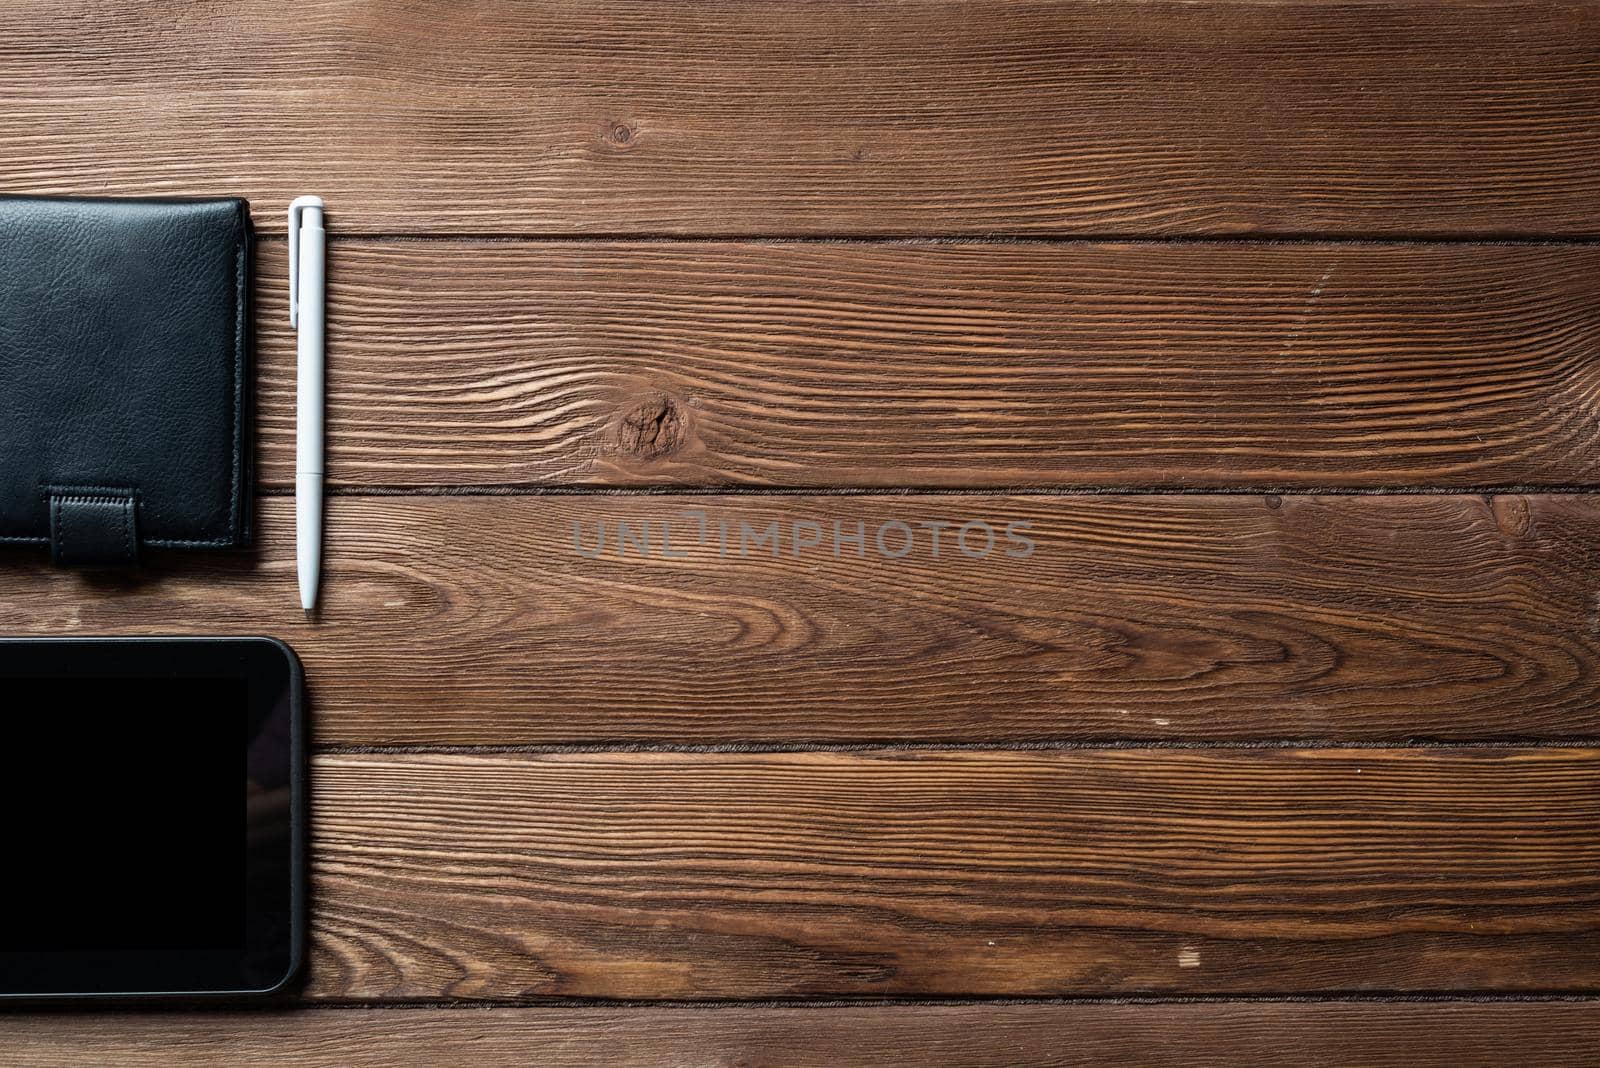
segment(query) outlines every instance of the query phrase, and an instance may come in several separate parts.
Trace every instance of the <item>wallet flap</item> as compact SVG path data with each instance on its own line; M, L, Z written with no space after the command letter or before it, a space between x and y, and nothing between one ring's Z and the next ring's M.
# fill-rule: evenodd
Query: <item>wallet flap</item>
M136 499L133 493L94 489L79 492L57 491L51 494L49 504L52 561L61 566L86 567L131 567L137 563L138 536L136 522Z
M232 548L249 542L249 479L247 438L250 237L244 200L136 200L0 197L0 542L50 545L58 562L132 562L139 546Z

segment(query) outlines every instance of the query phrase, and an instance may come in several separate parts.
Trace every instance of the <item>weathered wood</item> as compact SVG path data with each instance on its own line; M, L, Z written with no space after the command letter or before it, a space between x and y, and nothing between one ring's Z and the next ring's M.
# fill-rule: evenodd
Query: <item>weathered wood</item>
M1099 1068L1120 1064L1159 1068L1494 1068L1568 1068L1591 1060L1600 1014L1596 1003L1326 1003L995 1004L796 1007L792 1006L592 1007L468 1009L303 1009L294 1011L123 1015L9 1015L0 1022L0 1058L37 1068L211 1068L223 1064L247 1064L261 1068L379 1068L468 1065L478 1068L656 1068L677 1065L837 1068L958 1064L972 1068Z
M326 572L318 621L306 622L295 598L292 502L263 500L261 558L158 558L142 577L88 576L51 569L41 553L10 553L0 579L0 631L11 633L271 633L291 641L307 662L321 743L360 744L984 742L1301 739L1346 740L1577 738L1600 732L1600 657L1594 644L1596 569L1600 564L1600 497L986 497L982 496L772 497L336 497L329 508ZM979 560L962 552L958 526L968 520L991 524L997 544ZM1030 523L1031 556L1004 538L1007 523ZM927 523L947 522L936 558ZM642 557L638 540L648 527L652 555ZM987 544L973 527L968 552Z
M1508 2L1421 4L1400 0L1331 5L1315 0L1230 3L944 0L892 4L719 2L387 4L380 10L354 0L77 3L11 0L0 17L0 189L83 193L243 193L257 202L263 227L280 230L287 200L315 186L343 232L842 234L1106 233L1595 234L1600 186L1600 20L1591 4Z
M330 478L345 486L442 486L495 484L619 486L1324 488L1565 486L1600 483L1600 247L1071 244L382 243L335 243L330 292ZM294 341L285 316L283 244L265 246L258 287L263 393L261 474L271 486L293 486Z
M1589 1062L1600 1019L1600 749L1599 609L1600 497L1546 495L1600 484L1600 247L1484 240L1600 237L1600 7L1575 3L1235 0L622 3L16 0L0 8L0 191L250 196L269 236L291 196L315 190L332 204L331 477L336 489L950 489L965 495L341 497L332 500L323 616L308 623L295 607L290 502L266 499L258 555L155 560L141 575L60 574L29 552L0 553L0 633L275 633L295 642L310 670L316 732L312 1000L375 1006L253 1013L0 1016L0 1063L57 1064L772 1064L1565 1065ZM397 1000L1343 993L1589 994L1585 1002L974 1004L396 1008ZM269 492L290 485L291 367L281 239L263 244L258 289L261 476ZM1030 523L1031 554L964 556L951 526L936 557L925 522ZM1389 244L1035 240L1031 237L1394 237ZM1211 742L1399 743L1439 740L1500 743L1470 748L1184 748ZM1065 489L1254 491L1249 496L1024 496ZM684 508L732 525L733 554L694 540ZM894 521L915 538L904 559L874 545L874 528ZM1263 497L1272 491L1427 490L1405 497ZM555 751L368 751L366 747L527 745ZM828 544L833 523L865 527L861 555ZM581 546L605 520L612 548L591 560ZM616 548L622 520L654 551ZM775 523L781 545L737 548Z
M1596 991L1600 978L1600 749L1124 750L1029 752L362 754L322 756L314 766L312 996L368 998L599 996L626 998L717 998L807 995L1006 995L1380 991Z

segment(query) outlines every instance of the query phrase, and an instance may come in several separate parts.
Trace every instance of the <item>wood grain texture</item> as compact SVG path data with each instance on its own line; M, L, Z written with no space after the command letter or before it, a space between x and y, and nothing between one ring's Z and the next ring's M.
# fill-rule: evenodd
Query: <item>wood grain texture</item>
M0 632L44 634L268 632L293 642L306 662L316 708L314 735L323 744L713 743L986 742L1303 739L1366 740L1593 737L1600 728L1600 672L1595 643L1600 501L1592 497L833 497L338 497L331 502L320 618L308 624L295 600L292 503L263 499L261 558L167 558L141 577L87 576L50 569L41 554L10 554L0 589ZM982 520L996 529L996 547L980 559L962 552L957 524ZM1027 522L1032 555L1009 557L1004 526ZM947 522L936 558L928 524ZM967 551L986 547L975 527Z
M1030 752L356 754L323 756L314 765L312 996L367 998L578 996L704 998L822 995L1007 995L1384 991L1600 991L1600 750L1500 749L1126 750Z
M1597 482L1600 458L1600 247L1294 245L525 243L335 243L330 276L330 478L344 486L593 486L1330 488L1570 486ZM263 390L261 476L272 486L293 486L294 341L283 310L284 245L267 245L257 278Z
M1328 1003L1005 1004L858 1006L754 1006L393 1009L312 1009L284 1012L124 1015L11 1015L0 1020L0 1058L37 1068L207 1068L243 1063L262 1068L383 1068L471 1064L475 1068L656 1068L679 1065L709 1068L839 1068L957 1064L973 1068L1097 1068L1124 1063L1149 1068L1464 1068L1569 1068L1590 1062L1600 1017L1596 1003Z
M264 227L281 229L283 205L314 183L343 232L840 234L1041 233L1596 234L1600 177L1600 18L1591 4L1541 2L1136 2L980 0L866 4L835 0L783 7L761 2L673 3L359 2L12 0L0 21L0 96L6 103L0 186L15 191L136 194L234 192L255 200Z

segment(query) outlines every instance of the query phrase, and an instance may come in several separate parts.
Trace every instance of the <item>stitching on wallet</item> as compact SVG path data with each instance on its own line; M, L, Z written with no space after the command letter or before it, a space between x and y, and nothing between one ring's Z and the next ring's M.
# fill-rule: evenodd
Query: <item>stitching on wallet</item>
M70 560L70 555L67 544L67 535L66 524L62 511L63 498L57 496L53 501L57 552L58 559L64 562Z
M108 499L115 501L130 497L138 498L141 492L135 487L102 485L75 485L43 484L40 496L47 498L59 497L82 500Z
M239 540L238 525L241 519L242 506L240 492L243 412L244 350L244 264L248 237L241 233L235 255L234 312L235 326L234 366L232 388L233 398L230 408L230 420L232 424L232 472L228 529L228 536L224 539L217 539L217 543L235 543Z

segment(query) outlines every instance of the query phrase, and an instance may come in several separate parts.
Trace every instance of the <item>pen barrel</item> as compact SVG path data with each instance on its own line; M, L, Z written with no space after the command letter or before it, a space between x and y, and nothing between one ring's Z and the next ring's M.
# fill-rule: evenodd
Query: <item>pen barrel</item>
M316 602L321 566L321 527L323 504L323 482L321 473L299 472L296 477L297 574L302 607L309 611Z
M296 239L298 243L297 303L298 307L297 362L297 414L296 471L321 474L324 470L324 443L325 238L320 209L313 208L306 211Z

